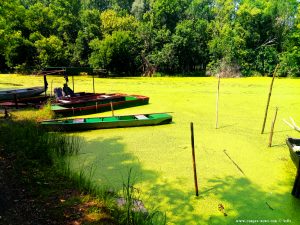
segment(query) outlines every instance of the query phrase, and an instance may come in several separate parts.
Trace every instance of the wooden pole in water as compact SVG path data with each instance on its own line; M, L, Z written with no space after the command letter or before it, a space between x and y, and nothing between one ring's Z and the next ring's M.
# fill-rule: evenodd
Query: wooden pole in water
M196 163L195 156L194 141L194 132L193 123L192 121L190 125L191 131L191 139L192 151L193 167L194 179L195 189L195 193L197 197L198 195L198 185L197 178Z
M50 97L52 97L52 92L53 84L53 80L51 80L50 94Z
M72 79L73 91L75 94L74 85L74 75L72 75Z
M263 124L261 134L265 133L264 132L266 122L268 111L268 109L271 97L273 85L277 69L279 65L280 64L277 64L274 71L273 76L271 83L269 92L268 97L266 108L265 113Z
M92 75L93 79L93 93L95 93L94 78L94 74Z
M112 116L114 116L114 112L112 100L110 103L112 114Z
M277 116L278 108L277 106L276 108L275 115L272 123L271 130L269 138L269 143L268 147L271 147L272 145L272 141L274 130L274 128Z
M14 100L16 109L18 109L18 102L17 95L18 94L14 93Z
M216 106L216 124L215 128L218 129L218 118L219 104L219 96L220 82L220 75L218 75L218 82L217 91Z

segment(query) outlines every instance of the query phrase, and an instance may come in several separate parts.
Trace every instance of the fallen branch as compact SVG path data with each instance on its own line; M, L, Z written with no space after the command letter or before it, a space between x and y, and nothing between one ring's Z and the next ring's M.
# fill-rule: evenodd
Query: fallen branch
M283 120L285 123L293 129L294 129L299 132L300 132L300 128L295 122L291 116L290 119L291 123L287 121L284 119Z

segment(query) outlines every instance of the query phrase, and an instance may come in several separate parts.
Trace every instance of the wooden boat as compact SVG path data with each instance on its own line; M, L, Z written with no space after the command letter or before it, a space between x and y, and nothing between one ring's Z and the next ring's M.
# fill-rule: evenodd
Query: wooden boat
M97 102L97 101L92 104L83 106L78 106L66 105L62 106L55 104L51 105L51 109L55 114L57 116L70 116L81 115L110 111L112 106L114 110L115 109L120 109L124 108L137 106L144 105L149 103L149 97L138 95L129 95L123 94L122 98L113 98L108 100Z
M7 108L17 108L15 109L22 108L31 107L36 108L40 108L47 103L48 99L50 99L50 96L40 95L38 96L26 98L17 99L13 101L11 101L13 100L0 102L0 107Z
M125 94L107 94L103 93L101 94L94 94L81 96L75 97L67 97L59 99L58 98L55 102L55 105L57 105L65 107L78 107L94 105L95 105L97 101L98 104L110 103L111 101L115 102L116 101L125 101Z
M8 90L4 90L0 91L0 101L4 101L17 99L33 97L33 96L37 96L46 91L45 87L30 87L32 88L14 89Z
M296 175L293 187L291 194L297 198L300 198L300 159L300 139L292 138L287 138L286 140L286 144L287 144L289 148L290 156L297 169Z
M290 156L293 162L297 168L298 170L300 166L299 167L300 157L300 139L291 138L287 138L286 141L286 143L289 148Z
M40 122L40 125L45 129L49 131L80 131L98 129L116 128L127 127L145 126L158 125L166 124L172 122L172 116L166 113L155 113L151 114L126 115L118 116L104 117L90 118L68 119L52 120L48 120Z
M47 91L48 85L46 77L46 75L44 75L44 86L34 87L18 89L0 90L0 101L4 101L11 100L16 101L16 99L28 98L40 95L42 93Z

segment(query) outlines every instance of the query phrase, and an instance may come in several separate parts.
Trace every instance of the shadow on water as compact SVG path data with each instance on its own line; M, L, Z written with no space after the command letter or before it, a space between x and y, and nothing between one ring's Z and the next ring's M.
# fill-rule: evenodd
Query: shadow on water
M85 165L92 166L95 170L93 180L100 185L104 186L108 185L109 188L113 188L117 192L122 190L123 184L128 178L129 170L132 170L131 182L134 184L138 183L142 180L147 179L151 182L154 182L157 178L157 173L149 170L144 169L137 157L130 153L125 151L125 145L122 141L122 137L116 137L114 138L108 138L110 139L100 138L94 139L84 144L84 151L80 153L78 161L79 161L81 165Z
M252 180L245 177L238 177L228 176L211 178L199 184L199 196L196 197L191 183L189 191L186 191L187 180L184 178L178 178L174 180L164 180L161 174L153 170L143 168L143 164L139 161L138 157L126 151L126 145L121 137L114 138L97 138L85 143L84 149L77 160L82 165L94 166L95 170L93 180L100 186L106 186L109 188L114 188L116 192L121 191L123 184L127 178L129 169L132 169L135 184L142 182L151 186L147 188L147 193L143 193L143 198L147 198L153 208L157 208L161 211L166 212L168 224L174 224L178 225L189 224L228 224L245 223L250 223L257 220L277 221L279 225L282 220L289 221L289 224L298 224L300 221L300 217L298 213L300 210L300 200L293 197L290 193L293 183L293 178L287 178L283 183L272 183L272 177L266 177L266 182L273 186L266 191L264 190ZM220 211L219 204L224 205L224 210ZM290 187L287 191L286 187Z
M207 188L203 188L199 187L199 197L195 197L195 193L193 191L186 193L177 188L172 187L172 185L164 184L156 185L154 193L157 193L156 202L164 202L169 212L169 221L173 224L222 224L253 223L256 221L261 221L255 223L263 223L263 220L271 222L277 221L279 225L281 220L293 224L299 224L300 220L299 212L300 208L300 200L295 198L288 192L283 192L277 191L282 186L292 186L291 182L275 186L273 192L266 192L246 178L237 178L230 176L221 178L217 178L208 180ZM225 207L223 211L218 208L220 204ZM172 218L176 215L176 219Z

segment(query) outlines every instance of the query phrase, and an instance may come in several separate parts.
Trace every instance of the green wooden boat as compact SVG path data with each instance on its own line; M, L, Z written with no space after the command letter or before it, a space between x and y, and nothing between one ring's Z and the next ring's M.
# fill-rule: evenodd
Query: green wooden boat
M128 127L145 126L158 125L166 124L172 122L172 116L166 113L153 113L151 114L127 115L106 117L87 118L67 119L47 120L40 122L40 125L44 128L49 131L79 131L99 129L115 128Z

